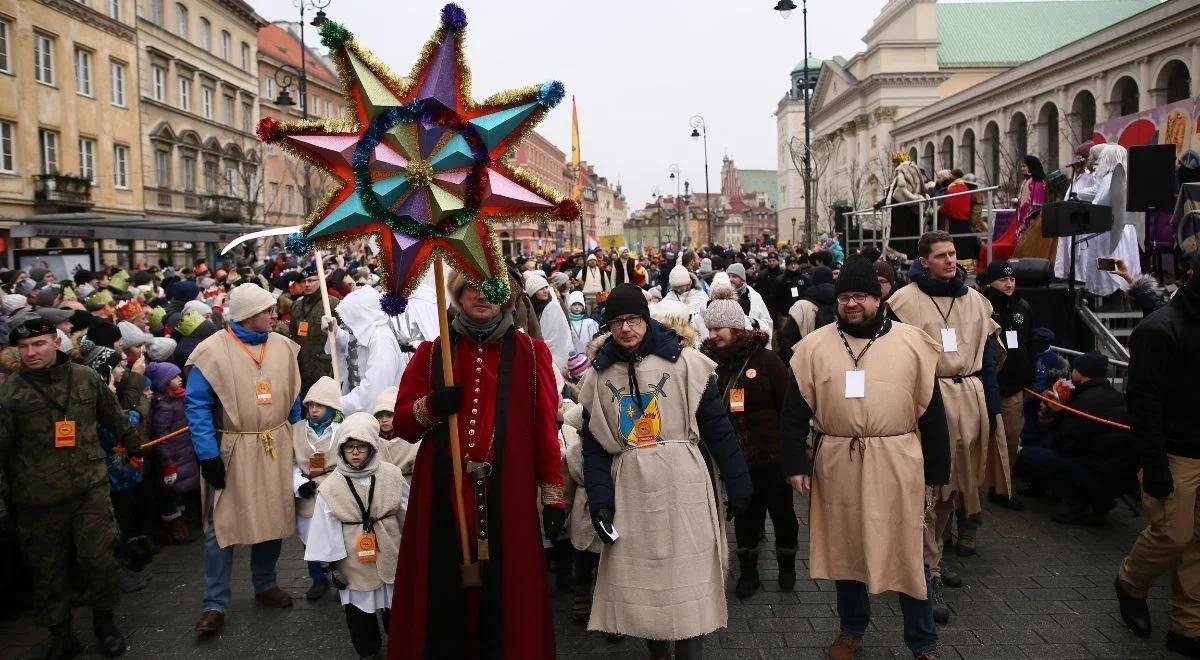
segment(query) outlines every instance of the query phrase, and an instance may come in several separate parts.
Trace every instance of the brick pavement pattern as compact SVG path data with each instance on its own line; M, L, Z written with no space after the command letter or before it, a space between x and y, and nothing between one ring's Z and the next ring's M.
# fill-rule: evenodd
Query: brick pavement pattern
M1018 513L987 507L979 534L979 555L965 560L950 559L963 575L964 586L945 591L953 613L950 624L939 629L943 658L990 659L1151 658L1178 657L1164 650L1169 579L1161 579L1149 596L1155 632L1149 640L1138 639L1119 620L1112 584L1119 562L1145 522L1121 505L1110 514L1108 526L1097 529L1063 527L1048 520L1049 505L1034 503L1030 510ZM202 591L201 543L165 548L149 568L156 575L144 591L126 596L118 610L118 622L130 645L126 658L354 658L342 612L332 595L313 605L302 598L308 581L298 541L288 539L280 563L280 585L295 597L294 608L270 611L254 604L248 577L248 555L240 549L236 557L232 606L224 632L214 640L198 641L192 627L198 614ZM772 540L768 537L760 563L764 589L742 603L731 594L736 567L729 586L729 627L708 637L705 657L720 660L822 659L838 628L832 582L806 580L807 526L802 525L799 577L794 593L778 591ZM554 592L559 657L622 660L647 657L643 642L633 639L612 644L569 620L571 595ZM892 593L872 598L873 621L858 659L912 657L902 644L900 608ZM0 658L41 657L48 637L25 617L0 624ZM76 612L75 630L86 649L84 657L98 658L87 611ZM806 523L807 498L797 498L797 509Z

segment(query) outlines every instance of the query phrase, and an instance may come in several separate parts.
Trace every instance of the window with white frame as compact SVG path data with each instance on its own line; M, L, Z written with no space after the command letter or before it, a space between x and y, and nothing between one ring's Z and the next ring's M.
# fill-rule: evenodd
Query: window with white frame
M185 77L180 77L178 80L179 84L178 95L179 107L181 110L188 111L190 110L190 96L191 80Z
M175 9L176 21L175 30L177 35L184 39L188 39L190 35L189 28L189 19L187 7L180 3L176 3L176 11Z
M232 127L234 124L234 97L231 95L223 95L223 107L224 113L223 118L225 124Z
M245 42L241 42L241 68L246 71L249 71L251 56L251 49L249 44Z
M242 130L246 132L251 132L252 128L253 112L251 103L242 103L241 108L242 113L241 122Z
M156 185L161 189L166 189L170 187L171 178L170 175L170 152L163 150L157 150L155 153L156 179Z
M166 73L165 69L159 66L152 66L151 97L157 101L163 101L165 96L165 83Z
M231 37L230 33L226 31L221 31L221 57L227 61L231 60Z
M332 117L332 106L330 101L327 98L324 102L324 117Z
M269 77L264 78L264 92L263 97L270 102L274 102L275 96L275 89L274 78L267 76Z
M108 13L109 17L115 20L121 20L122 13L121 8L122 0L109 0L108 7Z
M293 213L293 204L294 186L290 185L285 185L285 201L284 205L285 213Z
M110 100L113 105L124 107L126 106L125 77L125 66L122 62L110 61Z
M11 22L5 19L0 19L0 71L5 72L11 72L10 43L10 36L12 32L12 26Z
M93 96L92 79L92 59L93 55L91 51L81 48L76 48L75 53L75 61L74 66L76 93L86 96Z
M230 196L235 196L237 188L237 170L233 167L227 167L225 172L226 194Z
M269 198L267 202L269 204L274 204L278 197L279 191L279 184L275 182L271 182L269 185Z
M205 118L211 119L213 115L213 100L214 90L210 87L203 87L202 92L202 113Z
M114 154L114 187L124 189L128 188L128 163L129 151L126 145L115 144L113 152Z
M78 141L80 171L80 175L95 184L96 183L95 170L96 140L80 137Z
M217 179L217 164L212 161L206 161L204 164L204 180L205 192L209 194L214 194L216 191Z
M181 179L182 189L187 192L194 192L195 188L194 179L194 167L195 161L194 157L186 156L181 158Z
M211 51L211 23L206 17L200 17L199 24L199 45L207 51Z
M57 132L45 129L39 129L40 165L42 174L56 174L58 171L59 159L59 137Z
M44 34L34 33L34 66L35 80L41 83L49 85L55 84L54 69L54 39Z
M163 0L149 0L149 21L156 25L162 26L163 22Z
M15 126L10 122L4 121L0 121L0 172L9 173L15 173L15 146L14 142Z

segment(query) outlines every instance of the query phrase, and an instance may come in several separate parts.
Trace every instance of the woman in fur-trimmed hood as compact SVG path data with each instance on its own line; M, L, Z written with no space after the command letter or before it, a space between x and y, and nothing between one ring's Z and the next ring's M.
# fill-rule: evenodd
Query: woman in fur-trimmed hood
M710 336L700 345L700 351L716 363L717 386L748 464L753 488L753 496L748 510L735 518L735 533L741 570L735 593L742 599L751 596L759 587L757 562L759 540L765 529L766 516L769 512L775 531L777 560L779 565L779 583L782 590L789 591L794 587L798 526L792 503L792 492L783 477L780 460L779 416L787 386L788 369L771 348L767 333L745 329L749 323L733 289L727 285L713 285L711 302L703 314Z

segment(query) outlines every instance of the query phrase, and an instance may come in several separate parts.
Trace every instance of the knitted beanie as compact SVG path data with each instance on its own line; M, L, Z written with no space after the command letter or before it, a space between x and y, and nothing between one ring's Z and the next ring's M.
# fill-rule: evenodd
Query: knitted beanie
M813 285L826 284L830 284L834 282L832 270L826 266L819 266L813 270L811 281Z
M882 296L882 291L874 268L868 260L860 255L852 255L845 260L835 284L835 292L839 294L850 292L861 292L878 298Z
M244 283L234 288L229 297L229 302L227 308L227 317L233 322L241 322L272 307L277 303L275 297L258 285L251 283Z
M671 270L669 274L669 284L672 288L690 285L691 281L690 275L685 267L681 265L676 265Z
M739 302L737 293L732 287L721 285L713 287L710 291L710 303L703 313L704 324L710 329L725 328L746 329L746 317Z
M1089 378L1102 378L1106 376L1109 360L1105 355L1093 350L1085 353L1075 358L1072 367L1082 375Z
M170 362L159 362L150 362L146 367L146 377L150 380L153 391L164 393L170 381L181 374L180 368L176 365Z
M541 289L549 287L548 281L542 276L538 274L527 274L533 271L528 271L524 279L524 288L526 295L532 298Z
M745 284L747 277L745 267L740 263L733 263L724 270L730 276L738 276Z
M169 337L155 337L147 344L146 353L147 359L153 362L167 362L171 360L177 347L177 342L173 339Z
M995 260L990 262L984 272L978 275L977 280L980 285L986 286L997 280L1006 277L1015 277L1015 271L1012 263L1017 260Z
M568 304L568 309L575 304L585 305L585 299L583 293L580 291L572 291L568 296L567 300Z
M884 261L873 261L872 264L877 277L882 277L890 283L895 284L896 278L894 269L891 265Z
M125 348L133 348L146 345L154 337L142 331L135 325L127 321L120 321L118 325Z
M112 322L96 319L87 331L87 338L98 346L109 348L111 349L117 341L122 339L122 334L120 329Z
M573 380L578 380L584 375L591 364L590 360L586 354L582 353L574 353L569 358L567 362L567 368L569 376Z
M198 300L192 300L185 303L182 309L182 314L186 314L194 312L206 317L212 313L212 308L205 302Z
M188 280L181 280L169 286L168 293L171 299L182 301L188 301L197 299L201 293L200 287L193 282Z
M605 306L603 319L606 323L619 317L632 314L640 316L648 322L650 318L647 301L640 288L627 282L616 287L610 292Z

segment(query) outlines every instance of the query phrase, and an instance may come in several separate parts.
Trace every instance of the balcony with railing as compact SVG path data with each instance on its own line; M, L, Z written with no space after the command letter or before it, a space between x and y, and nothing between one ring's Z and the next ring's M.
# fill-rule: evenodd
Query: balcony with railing
M56 174L34 175L34 191L35 213L70 213L90 210L94 204L91 197L92 181L88 178L84 177Z
M243 223L248 221L246 214L246 203L237 197L215 194L206 194L200 197L201 219L222 223Z

